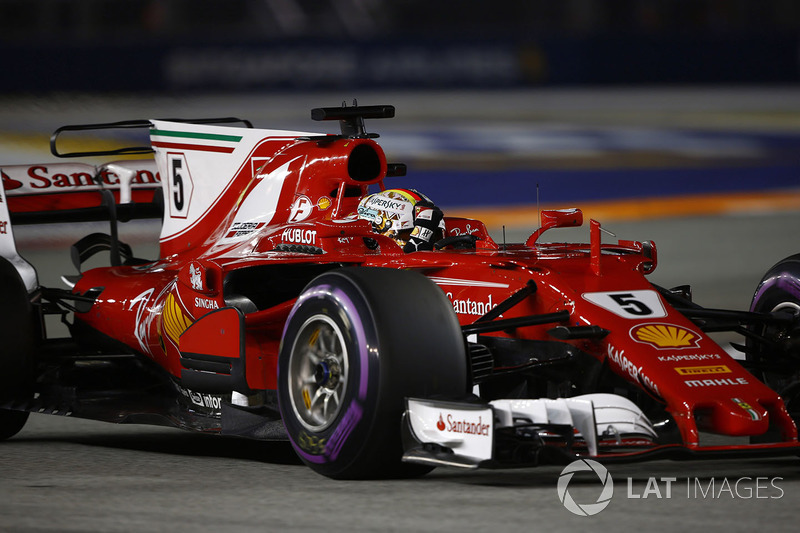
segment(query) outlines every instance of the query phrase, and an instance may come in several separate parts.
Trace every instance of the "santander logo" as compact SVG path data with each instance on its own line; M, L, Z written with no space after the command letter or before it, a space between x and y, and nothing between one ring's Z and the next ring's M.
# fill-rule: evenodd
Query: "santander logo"
M437 429L453 433L457 433L481 436L490 436L491 425L483 422L482 417L478 417L477 421L473 421L465 419L458 419L449 412L446 423L441 412L439 419L436 425Z
M22 186L22 182L19 181L10 177L4 172L0 171L0 175L2 178L2 185L6 191L16 189Z

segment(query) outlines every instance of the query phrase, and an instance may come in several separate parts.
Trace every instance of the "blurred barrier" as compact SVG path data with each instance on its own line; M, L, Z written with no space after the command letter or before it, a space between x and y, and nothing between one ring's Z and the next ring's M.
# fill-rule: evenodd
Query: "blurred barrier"
M0 68L4 74L1 92L84 91L88 92L127 91L287 90L375 88L402 89L506 88L545 85L667 83L771 83L800 81L798 54L800 36L794 33L748 34L740 35L684 35L666 34L662 36L627 34L569 38L464 40L312 41L243 42L235 45L196 42L179 45L153 42L113 43L62 42L58 43L0 42Z
M768 165L759 166L647 168L585 169L551 169L547 170L525 169L506 170L500 169L415 171L411 168L407 177L386 179L386 187L408 187L422 191L443 207L458 206L496 206L544 203L569 207L576 203L616 200L639 201L652 198L667 198L681 195L704 196L789 191L800 192L800 168L795 165Z

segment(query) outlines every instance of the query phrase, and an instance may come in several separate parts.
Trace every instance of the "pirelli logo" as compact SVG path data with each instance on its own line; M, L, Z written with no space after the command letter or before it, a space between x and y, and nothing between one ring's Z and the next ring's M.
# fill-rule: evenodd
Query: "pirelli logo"
M732 372L730 368L725 365L711 365L709 366L676 367L675 366L675 371L682 375L695 375L718 374L724 374Z

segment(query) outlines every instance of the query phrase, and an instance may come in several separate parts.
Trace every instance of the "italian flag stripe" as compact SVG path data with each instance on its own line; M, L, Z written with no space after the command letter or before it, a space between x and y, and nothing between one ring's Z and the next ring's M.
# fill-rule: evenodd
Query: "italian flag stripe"
M225 135L194 132L173 131L167 130L155 130L156 129L150 131L152 136L171 137L179 137L193 139L213 140L238 143L242 138L242 136Z
M232 146L226 146L204 145L180 143L172 143L156 141L151 141L151 145L156 147L177 149L182 150L187 150L202 151L222 153L232 153L236 147Z

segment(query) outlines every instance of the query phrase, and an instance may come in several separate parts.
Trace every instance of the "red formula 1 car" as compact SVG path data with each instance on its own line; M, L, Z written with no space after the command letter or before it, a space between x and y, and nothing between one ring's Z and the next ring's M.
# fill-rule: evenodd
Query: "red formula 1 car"
M364 119L393 117L391 105L314 109L312 119L340 121L341 134L317 134L220 125L220 121L152 120L60 128L50 141L53 154L66 156L153 153L155 161L130 160L98 166L68 163L4 167L0 212L0 260L2 351L0 358L0 439L17 434L31 411L126 423L160 424L204 432L263 439L288 439L302 460L323 475L342 478L421 474L438 465L501 467L563 462L580 457L627 460L674 455L796 454L800 451L794 414L798 372L798 258L790 258L765 277L749 312L709 310L692 303L689 288L666 289L651 284L646 276L657 267L653 242L602 243L599 223L591 220L588 244L545 243L541 237L549 229L583 224L580 210L544 211L540 227L523 243L497 245L479 220L444 217L445 234L432 249L410 253L355 212L371 186L383 188L384 177L404 175L404 165L388 163L373 134L365 132ZM90 234L72 246L72 261L79 266L97 252L108 252L111 265L64 277L70 288L41 287L34 269L16 251L11 227L24 223L108 219L110 234ZM59 138L73 131L113 127L149 127L150 146L80 154L58 152ZM139 259L116 235L119 221L162 216L159 258ZM746 368L708 337L710 332L735 329L745 336ZM49 338L43 324L53 314L69 325L70 338Z

